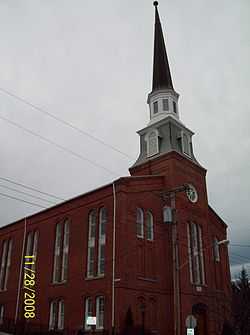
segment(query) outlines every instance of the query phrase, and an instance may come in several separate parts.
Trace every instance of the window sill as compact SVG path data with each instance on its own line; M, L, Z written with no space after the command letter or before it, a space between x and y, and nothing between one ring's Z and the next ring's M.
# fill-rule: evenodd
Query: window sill
M85 277L85 280L89 281L99 279L103 279L105 277L104 273L103 275L99 275L91 277Z
M66 279L65 281L59 282L51 282L50 284L54 286L60 285L58 286L63 285L67 283Z
M209 286L205 284L200 284L192 283L193 288L197 291L195 292L201 292Z
M140 280L141 280L154 283L158 281L158 279L154 278L149 278L138 276L137 279Z

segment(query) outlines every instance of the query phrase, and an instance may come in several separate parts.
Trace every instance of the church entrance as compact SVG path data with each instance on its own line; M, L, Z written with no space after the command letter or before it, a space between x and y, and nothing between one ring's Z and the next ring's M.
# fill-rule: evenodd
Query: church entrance
M207 324L207 306L203 304L195 304L192 309L192 313L195 317L197 320L197 325L195 329L195 335L208 335Z

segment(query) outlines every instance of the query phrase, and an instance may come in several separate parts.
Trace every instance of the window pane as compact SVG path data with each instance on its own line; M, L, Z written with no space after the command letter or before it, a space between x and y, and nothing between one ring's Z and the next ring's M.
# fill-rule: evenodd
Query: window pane
M190 282L192 283L194 282L193 277L193 260L192 253L191 232L190 224L188 224L187 227L188 243L188 248L189 264L190 278Z
M148 139L148 155L151 156L158 153L159 149L158 148L158 140L157 136L158 136L156 132L154 131L153 131L149 134Z
M137 207L136 218L136 224L137 236L139 237L143 237L143 213L142 209L138 208Z
M0 277L0 290L3 290L4 288L4 281L6 268L7 254L7 248L8 242L6 239L3 243L2 252L1 262Z
M26 251L25 255L32 255L32 251L33 237L33 232L29 232L27 238L26 247Z
M153 112L154 114L158 113L158 102L157 101L153 103Z
M197 225L196 224L192 224L192 235L193 249L194 267L194 282L197 284L201 284L200 269L199 253L198 242Z
M205 276L204 261L203 250L202 237L202 233L201 228L202 227L198 226L199 245L199 254L200 260L199 258L200 264L200 273L201 283L204 284L205 284Z
M106 227L107 219L107 212L106 208L101 208L100 213L100 219L99 232L99 236L105 236Z
M147 214L146 219L147 233L146 231L147 237L148 240L153 240L153 217L151 213L151 212L148 211Z
M95 251L95 247L92 247L92 246L88 248L88 261L87 272L87 276L90 277L94 276L94 261Z
M105 328L104 327L104 297L97 297L96 304L96 310L97 324L96 328L99 329Z
M7 289L7 284L9 273L11 261L12 245L12 240L9 240L8 247L8 253L7 258L6 271L5 278L4 289Z
M58 320L58 329L62 330L63 328L64 330L64 303L61 299L59 302Z
M3 322L4 314L4 305L0 305L0 324L4 323Z
M34 259L34 263L31 267L34 271L35 269L35 268L37 260L37 253L38 237L38 231L35 231L33 237L34 235L33 240L33 249L32 253L35 257Z
M173 101L173 109L174 113L177 113L176 103L177 102Z
M69 221L67 220L64 224L64 234L63 247L63 251L62 268L62 276L61 280L63 281L67 279L68 265L68 261L69 243Z
M168 111L169 109L169 103L168 99L163 99L163 109L164 111Z
M89 215L89 239L91 238L95 238L96 234L96 211L94 210L92 210Z
M56 237L55 242L54 261L53 280L55 282L59 282L60 280L61 266L62 256L61 258L62 240L62 223L58 223L56 226Z
M50 304L50 314L49 325L49 329L55 329L56 323L57 307L57 303L56 301L52 301Z
M98 274L104 274L105 262L105 246L104 244L100 244L99 247L98 268Z
M186 134L183 134L183 152L188 155L190 154L189 147L190 147L189 144L188 138Z
M91 318L93 311L93 303L91 298L86 298L85 303L85 329L87 330L91 328L91 327L87 325L87 319L90 315Z

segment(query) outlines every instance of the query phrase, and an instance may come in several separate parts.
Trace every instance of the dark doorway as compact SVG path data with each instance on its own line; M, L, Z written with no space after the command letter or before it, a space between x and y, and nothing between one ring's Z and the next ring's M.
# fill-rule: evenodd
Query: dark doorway
M207 306L203 304L195 304L192 309L192 313L195 317L197 320L197 325L195 329L195 335L208 335L207 324Z

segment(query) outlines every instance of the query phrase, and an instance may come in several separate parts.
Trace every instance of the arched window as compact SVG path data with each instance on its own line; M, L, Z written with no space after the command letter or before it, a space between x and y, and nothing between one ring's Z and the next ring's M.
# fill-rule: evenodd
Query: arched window
M183 152L188 155L190 155L190 147L188 138L186 134L183 134Z
M154 155L158 153L159 151L158 131L154 130L148 134L146 135L147 147L147 154L149 157Z
M87 277L93 277L94 275L94 264L95 252L95 248L96 228L96 210L92 210L89 214L88 221L89 226L88 229L88 249L87 268Z
M56 228L55 244L54 255L54 261L53 278L53 282L56 283L62 282L67 280L68 263L69 243L69 219L66 219L62 222L57 223Z
M87 323L87 321L88 317L92 317L93 313L93 302L92 298L88 297L85 300L85 330L90 330L91 328Z
M149 211L147 211L146 216L146 236L147 240L153 240L154 236L153 231L153 216L151 212Z
M103 206L100 210L99 217L99 235L100 237L104 237L105 238L106 231L107 215L107 209L104 207Z
M205 284L204 260L203 257L202 236L202 232L201 228L198 224L194 223L190 223L187 225L188 233L188 241L189 259L190 277L191 283L195 284L196 285L200 285Z
M144 229L143 224L144 226L143 217L143 210L141 208L137 208L136 213L136 227L137 237L143 238L144 234Z
M104 317L105 305L105 301L103 296L98 296L96 299L96 329L103 329L104 327Z
M106 234L107 214L107 209L103 207L103 208L100 209L99 216L99 236L98 255L98 275L102 275L104 274L105 260L105 252Z
M214 260L217 262L221 261L220 260L220 252L219 248L218 239L216 238L214 238Z
M168 224L173 223L173 212L172 208L168 206L164 206L163 211L163 222Z

